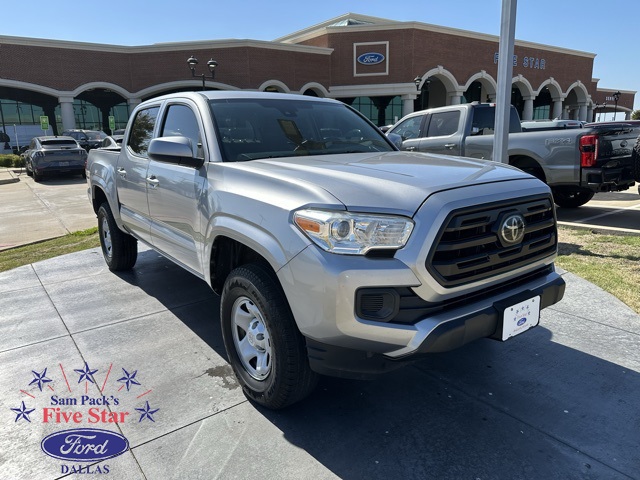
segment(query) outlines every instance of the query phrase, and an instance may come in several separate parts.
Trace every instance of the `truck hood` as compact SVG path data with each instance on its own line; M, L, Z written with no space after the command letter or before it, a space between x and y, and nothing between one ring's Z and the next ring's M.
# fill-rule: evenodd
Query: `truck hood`
M413 215L424 201L435 192L473 185L517 179L529 179L533 178L516 168L494 162L459 157L409 152L388 152L384 153L357 153L336 155L293 157L258 160L244 163L243 168L289 181L293 179L320 187L332 195L350 210L363 212L372 211Z

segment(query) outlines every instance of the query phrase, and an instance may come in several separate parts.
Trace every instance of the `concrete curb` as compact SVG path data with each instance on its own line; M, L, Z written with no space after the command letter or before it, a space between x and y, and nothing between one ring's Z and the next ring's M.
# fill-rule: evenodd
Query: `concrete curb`
M9 169L0 169L0 185L15 183L20 181L20 178L15 176L13 171Z

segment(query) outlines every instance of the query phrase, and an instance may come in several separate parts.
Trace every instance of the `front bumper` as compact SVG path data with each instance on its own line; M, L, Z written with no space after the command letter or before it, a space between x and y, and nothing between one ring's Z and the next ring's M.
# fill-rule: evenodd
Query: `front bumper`
M402 349L384 354L333 345L306 338L306 345L311 369L319 374L352 379L369 379L394 370L430 354L450 351L482 338L500 339L502 313L505 306L514 305L525 299L540 295L541 299L540 307L544 308L561 300L564 294L565 281L558 275L544 286L523 292L479 310L442 320L435 317L422 320L416 324L416 334L411 344Z
M419 285L411 269L395 259L370 259L359 257L341 257L342 263L347 262L351 268L335 271L332 265L311 260L310 256L318 255L322 258L324 254L311 246L278 273L301 332L306 338L311 369L321 374L352 378L364 378L394 369L425 354L449 351L481 338L494 337L501 331L502 313L505 305L514 305L525 299L540 296L540 309L556 304L564 296L565 282L552 265L542 266L517 283L510 282L496 285L464 297L430 305L429 312L418 316L406 323L400 321L382 322L365 319L357 315L360 309L356 302L358 290L369 287L390 289L400 285L406 290ZM358 267L358 262L375 262L377 269ZM419 299L416 312L426 304Z

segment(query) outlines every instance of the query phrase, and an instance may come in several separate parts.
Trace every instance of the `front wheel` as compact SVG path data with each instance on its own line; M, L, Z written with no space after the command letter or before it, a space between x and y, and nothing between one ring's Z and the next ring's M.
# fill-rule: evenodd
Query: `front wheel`
M280 409L303 399L316 387L317 375L310 369L304 339L297 327L283 292L274 274L266 267L255 263L234 269L226 280L221 297L221 321L223 338L229 361L246 396L257 403L272 409Z
M587 190L580 190L576 188L554 187L552 190L554 201L558 206L566 208L576 208L585 204L593 198L594 192Z
M123 232L118 228L108 203L104 201L98 211L98 227L103 255L108 267L112 271L118 271L129 270L135 265L137 258L137 240L133 237Z

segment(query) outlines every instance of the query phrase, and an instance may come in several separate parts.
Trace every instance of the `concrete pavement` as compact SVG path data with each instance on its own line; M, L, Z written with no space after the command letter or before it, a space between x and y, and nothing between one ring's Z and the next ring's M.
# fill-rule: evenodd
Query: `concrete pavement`
M46 177L41 183L37 183L23 171L11 169L0 169L0 250L61 236L76 231L88 229L97 225L97 221L87 196L87 182L79 176Z
M269 412L246 401L227 363L219 329L218 300L205 283L149 250L142 251L134 271L117 275L108 271L98 249L91 249L0 273L0 409L3 427L0 431L0 477L15 479L59 479L83 465L94 479L98 469L110 479L238 479L361 478L506 479L640 479L640 317L615 298L570 273L563 274L568 286L565 300L542 312L540 327L504 343L484 339L457 351L438 355L369 383L324 378L311 398L282 412ZM85 464L57 459L44 454L40 443L50 434L75 428L96 428L116 432L128 439L129 449L116 458ZM120 424L97 421L102 410L127 414ZM111 404L105 408L99 404L104 397ZM93 372L89 382L82 372Z

